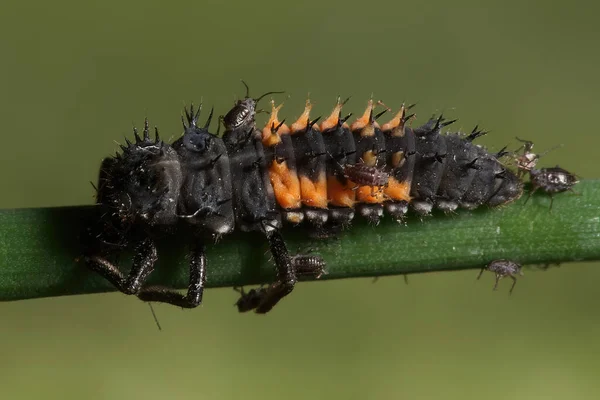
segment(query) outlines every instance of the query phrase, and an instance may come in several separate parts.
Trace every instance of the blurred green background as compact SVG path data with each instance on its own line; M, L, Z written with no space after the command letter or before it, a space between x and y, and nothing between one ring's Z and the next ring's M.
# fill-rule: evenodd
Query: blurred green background
M418 122L439 111L460 119L456 126L469 131L476 123L493 132L480 141L493 149L518 147L515 136L535 140L538 151L565 144L542 158L541 165L560 164L586 178L599 178L597 117L600 101L598 2L568 2L388 1L375 2L191 1L168 4L160 1L20 2L9 0L0 6L0 115L2 137L0 208L91 204L98 165L146 114L166 138L179 136L181 106L202 98L222 115L244 91L239 79L248 81L253 94L282 89L289 95L282 113L289 119L299 115L308 92L315 105L315 116L330 111L337 95L353 95L347 110L360 113L371 94L396 109L403 102L417 102ZM599 398L600 386L598 287L600 264L563 265L545 272L526 270L512 297L508 296L509 281L492 293L493 276L489 273L476 283L476 271L418 275L407 286L400 277L303 284L268 316L238 315L233 305L237 295L230 289L208 289L203 306L193 312L155 305L163 330L158 332L147 305L120 294L80 296L0 304L0 388L3 398L265 399L380 399L401 398L570 399Z

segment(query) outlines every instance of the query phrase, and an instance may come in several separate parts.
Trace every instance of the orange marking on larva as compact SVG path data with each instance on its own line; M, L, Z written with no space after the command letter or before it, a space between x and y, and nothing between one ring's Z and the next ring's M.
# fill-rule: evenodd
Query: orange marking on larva
M281 104L275 108L275 101L271 100L272 109L270 117L264 128L262 130L262 142L264 146L268 147L272 147L281 142L280 135L284 134L288 134L290 131L289 127L278 120L278 112L284 104Z
M279 164L275 159L269 168L269 175L276 199L280 206L285 209L295 209L301 207L301 199L300 182L296 173L288 168L287 164L284 160Z
M392 165L395 169L397 167L402 167L402 166L406 161L403 151L398 151L393 154L391 160Z
M380 126L374 121L373 116L373 112L374 106L373 101L374 100L370 99L367 107L363 115L356 120L351 126L350 130L355 131L360 130L361 137L373 136L375 133L375 128Z
M333 176L329 176L327 180L327 191L330 204L335 206L346 207L353 207L356 202L356 193L353 189L355 185L351 182L347 180L345 185L339 181L337 177Z
M294 133L304 131L308 125L309 122L310 112L312 108L312 105L309 98L306 101L305 108L301 116L291 126L291 133L294 134Z
M339 122L341 110L343 106L343 104L340 99L340 97L337 98L337 103L329 117L323 121L320 126L322 132L336 127Z
M377 164L378 158L374 151L370 150L362 154L361 159L364 164L368 166L376 166Z
M373 105L373 101L371 98L369 101L366 109L362 116L357 119L351 126L351 130L354 131L360 129L361 129L366 126L370 122L372 118Z
M319 208L327 208L328 203L327 194L327 183L325 174L323 173L318 178L315 183L306 176L300 176L300 183L302 203L307 206Z
M405 201L410 202L411 198L410 195L411 183L407 181L401 182L390 176L387 186L384 190L384 194L390 199L399 201L401 200Z
M384 131L391 131L392 136L400 136L398 137L404 136L404 122L405 124L404 118L406 113L406 109L403 104L400 110L392 120L385 124L383 124L381 129Z
M358 202L362 203L375 204L382 203L385 199L384 192L383 188L376 186L360 186L356 191L356 198Z

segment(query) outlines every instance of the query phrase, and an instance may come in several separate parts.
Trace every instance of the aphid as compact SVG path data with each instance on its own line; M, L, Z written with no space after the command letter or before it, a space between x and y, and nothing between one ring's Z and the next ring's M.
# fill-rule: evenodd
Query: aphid
M516 155L515 160L518 168L517 172L517 176L521 178L535 168L540 156L532 152L534 144L532 141L524 140L517 137L517 140L523 143L523 153L519 155L519 154Z
M484 271L488 270L495 273L495 284L492 290L497 290L499 280L505 277L509 277L514 281L509 292L511 295L517 281L516 275L523 275L521 269L521 265L513 261L504 259L496 260L491 262L482 268L477 278L480 279Z
M388 184L389 178L389 174L380 168L374 166L370 166L360 162L353 165L344 165L344 174L349 180L359 186L367 186L381 190Z
M579 182L577 177L573 174L557 166L556 167L536 169L530 171L530 177L533 188L530 194L532 194L539 189L551 195L571 190L573 186Z
M557 166L555 167L536 169L537 160L543 155L537 155L532 152L533 146L533 142L517 138L517 140L524 142L523 150L523 154L519 155L515 158L518 170L518 174L522 175L528 172L532 186L532 190L529 193L525 202L526 203L534 192L540 190L548 194L551 198L550 209L552 209L553 199L553 195L559 193L571 190L579 181L575 175L564 169Z
M299 278L306 277L314 278L315 279L319 279L323 274L327 274L325 261L319 256L315 255L298 254L291 257L291 261L292 265L296 272Z

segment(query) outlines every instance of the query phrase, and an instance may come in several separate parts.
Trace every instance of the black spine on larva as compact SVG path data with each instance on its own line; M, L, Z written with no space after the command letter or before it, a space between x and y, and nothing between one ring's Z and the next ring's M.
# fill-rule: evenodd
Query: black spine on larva
M447 157L444 175L439 187L436 202L436 206L441 209L447 211L453 211L458 207L458 203L470 188L479 167L477 161L480 154L477 147L463 137L457 134L449 134L445 136L447 153L452 156Z
M416 141L416 150L415 165L411 191L411 195L415 200L413 204L418 212L425 213L429 212L435 200L440 183L443 177L446 161L447 149L445 137L440 135L441 129L444 124L441 115L439 118L430 120L424 125L414 130Z
M184 122L184 135L172 144L180 157L183 175L183 179L177 213L189 223L210 234L226 234L234 228L234 217L232 205L232 193L230 167L225 145L222 140L208 131L212 112L203 128L196 126L200 110L195 115L193 105L189 112L185 109L187 122Z
M225 126L226 130L223 137L229 159L233 197L233 207L237 226L243 231L264 231L266 225L278 228L281 224L279 214L276 209L273 191L269 178L263 147L260 138L260 133L256 128L254 118L254 110L255 102L249 102L253 99L247 99L237 104L225 117ZM252 108L252 113L249 114L248 108ZM230 126L227 121L233 121Z

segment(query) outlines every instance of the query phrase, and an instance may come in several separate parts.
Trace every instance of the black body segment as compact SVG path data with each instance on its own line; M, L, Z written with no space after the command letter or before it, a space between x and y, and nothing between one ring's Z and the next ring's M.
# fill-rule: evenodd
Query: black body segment
M412 182L411 195L413 199L412 205L416 212L420 214L428 214L431 210L436 199L437 191L440 185L444 172L446 163L447 149L445 138L440 133L443 126L447 125L441 115L439 118L430 120L424 125L414 130L416 142L416 151L414 173Z
M377 168L384 168L386 160L386 149L385 138L382 131L379 126L375 121L373 100L370 100L366 109L362 117L358 118L351 126L351 128L356 149L356 163L360 163L366 166ZM357 212L373 224L378 224L380 219L383 215L383 209L384 195L383 191L378 191L373 186L365 185L359 185L356 196L357 202Z
M408 206L411 200L410 195L414 171L416 155L416 142L415 135L413 130L404 125L412 116L407 116L406 113L407 108L403 105L400 110L392 120L381 127L385 138L386 158L385 170L389 173L389 182L385 190L386 200L384 204L385 210L391 217L398 221L402 220L408 210Z
M446 158L446 169L442 180L438 189L438 195L436 201L436 206L445 211L453 211L457 209L465 193L469 190L477 172L480 167L477 163L479 155L477 147L456 134L445 135L447 153L453 155Z
M411 185L413 177L416 151L416 144L414 130L403 127L397 127L398 131L394 129L384 131L386 155L386 161L385 165L390 177L399 182L405 182Z
M484 204L495 192L500 185L496 186L498 178L500 184L502 179L500 176L504 173L505 169L494 156L486 152L483 148L477 147L478 152L476 161L475 162L476 172L469 188L460 201L461 208L474 209Z
M197 126L198 119L201 108L194 114L193 104L189 111L185 110L187 122L183 122L184 135L173 143L173 147L179 155L183 176L180 197L178 203L178 211L180 218L186 219L187 223L195 225L203 232L222 235L231 232L234 227L234 216L232 204L232 191L230 165L227 151L222 139L208 132L208 128L212 115L212 111L203 129Z
M296 132L292 131L291 137L291 141L298 167L298 173L301 177L305 177L313 181L317 181L325 175L326 165L325 161L326 157L325 147L321 133L313 126L307 126L307 128Z
M508 170L500 177L502 181L500 186L487 201L487 205L494 207L500 206L511 202L521 197L523 190L523 183L515 174Z
M304 112L290 128L290 133L295 156L297 173L300 180L300 185L302 204L306 206L305 219L319 230L328 220L328 206L326 172L326 150L322 135L316 124L317 120L310 121L311 102L307 100Z
M341 111L343 106L347 100L342 103L338 96L337 103L329 117L322 122L320 126L326 154L326 168L327 194L329 206L329 230L335 232L348 226L354 217L355 193L344 171L344 166L356 164L356 148L354 138L346 121L351 115L342 118Z
M265 157L258 133L254 128L249 129L245 127L241 129L226 130L223 139L226 146L230 164L230 170L233 177L243 177L243 179L232 179L233 203L233 209L235 214L236 226L243 231L263 231L263 220L274 226L280 226L279 214L275 210L274 198L268 177Z

